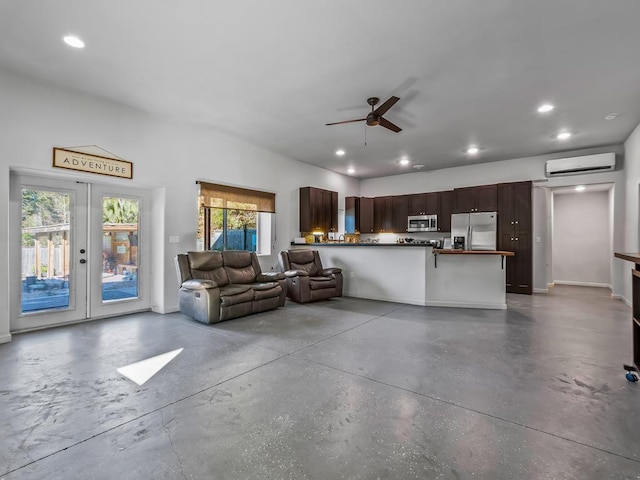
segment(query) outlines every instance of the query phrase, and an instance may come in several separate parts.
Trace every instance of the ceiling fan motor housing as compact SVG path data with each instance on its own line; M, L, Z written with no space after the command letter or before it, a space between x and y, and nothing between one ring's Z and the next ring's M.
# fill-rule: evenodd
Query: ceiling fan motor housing
M379 116L372 112L367 115L366 122L367 126L377 126L380 124L380 120Z

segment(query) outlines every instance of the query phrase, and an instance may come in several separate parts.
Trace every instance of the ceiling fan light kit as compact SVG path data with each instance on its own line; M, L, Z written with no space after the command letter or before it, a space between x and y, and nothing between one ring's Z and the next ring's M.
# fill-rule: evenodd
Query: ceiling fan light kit
M400 97L392 96L383 103L377 108L374 107L381 101L378 97L371 97L367 99L367 103L371 106L371 111L365 118L329 123L325 125L328 126L360 122L365 121L367 126L381 126L390 130L398 134L402 129L384 118L382 116L400 100Z

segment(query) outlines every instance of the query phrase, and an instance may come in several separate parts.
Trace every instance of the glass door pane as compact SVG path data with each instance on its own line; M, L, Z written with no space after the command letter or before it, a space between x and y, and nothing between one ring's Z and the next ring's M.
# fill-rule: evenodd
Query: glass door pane
M93 184L91 188L90 242L91 252L91 264L90 279L91 291L88 309L91 318L103 317L149 309L151 304L149 265L150 258L149 217L150 204L148 191L109 185L101 185Z
M102 233L102 301L105 302L138 297L138 234L139 228L138 221L139 203L137 199L117 197L102 197L103 218Z
M87 319L87 184L63 180L12 174L10 178L10 271L14 273L10 285L10 299L11 331L20 331Z
M21 237L21 297L20 314L52 309L69 309L69 297L70 217L71 193L36 189L32 187L22 187L21 192L21 216L22 220Z

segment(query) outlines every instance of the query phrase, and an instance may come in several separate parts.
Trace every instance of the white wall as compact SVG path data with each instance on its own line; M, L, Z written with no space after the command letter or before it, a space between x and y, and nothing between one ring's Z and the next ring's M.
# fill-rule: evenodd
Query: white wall
M639 230L640 226L639 217L640 213L639 208L640 197L639 193L640 185L640 125L638 125L624 144L625 152L625 203L626 209L624 217L625 232L623 241L619 248L614 249L619 252L640 252L640 247ZM634 264L621 260L616 260L617 263L622 266L622 280L624 284L623 293L624 299L629 305L631 300L631 269Z
M516 159L424 172L392 176L361 181L361 196L370 196L405 194L453 189L458 187L507 182L534 180L534 187L555 188L562 186L610 183L614 184L614 210L613 250L619 251L623 242L624 230L625 174L622 169L624 148L620 145L606 147L571 151L549 155ZM549 217L551 206L550 199L539 198L534 188L533 210L534 226L534 236L540 236L540 243L534 245L533 251L534 291L541 292L546 290L551 274L547 264L551 254ZM616 152L617 170L613 172L562 177L546 179L544 174L545 162L549 159L601 153ZM623 268L619 261L611 258L612 286L614 295L620 295L623 289L622 276ZM548 231L545 237L544 225L543 218L547 218ZM638 144L637 163L640 163L640 146ZM640 169L638 169L637 179L640 179ZM429 163L427 158L422 163ZM541 207L547 211L540 212Z
M0 70L0 192L0 224L8 226L9 174L11 169L40 174L62 174L92 182L106 182L148 188L153 191L153 252L152 270L154 282L153 309L162 313L177 309L177 282L173 260L175 254L196 248L196 179L276 192L276 255L260 259L265 269L277 263L277 252L288 247L298 228L299 187L308 185L339 191L339 205L344 205L344 196L359 195L359 180L341 175L275 154L210 128L166 121L140 111L98 98L50 87L5 70ZM53 146L69 147L83 145L96 145L132 162L134 166L134 180L124 180L80 173L72 174L51 167ZM9 338L8 275L0 275L0 320L0 342ZM8 272L8 227L0 237L0 271ZM180 244L168 244L169 235L180 237Z
M610 286L611 281L610 268L612 255L609 230L609 191L596 191L590 192L554 193L553 212L553 282L582 285L603 286Z

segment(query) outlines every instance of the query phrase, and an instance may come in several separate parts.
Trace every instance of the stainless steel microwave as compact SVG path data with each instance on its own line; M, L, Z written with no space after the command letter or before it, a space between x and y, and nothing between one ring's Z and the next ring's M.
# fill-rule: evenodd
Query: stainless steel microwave
M438 231L437 222L437 215L426 215L408 216L408 223L407 232L434 232Z

